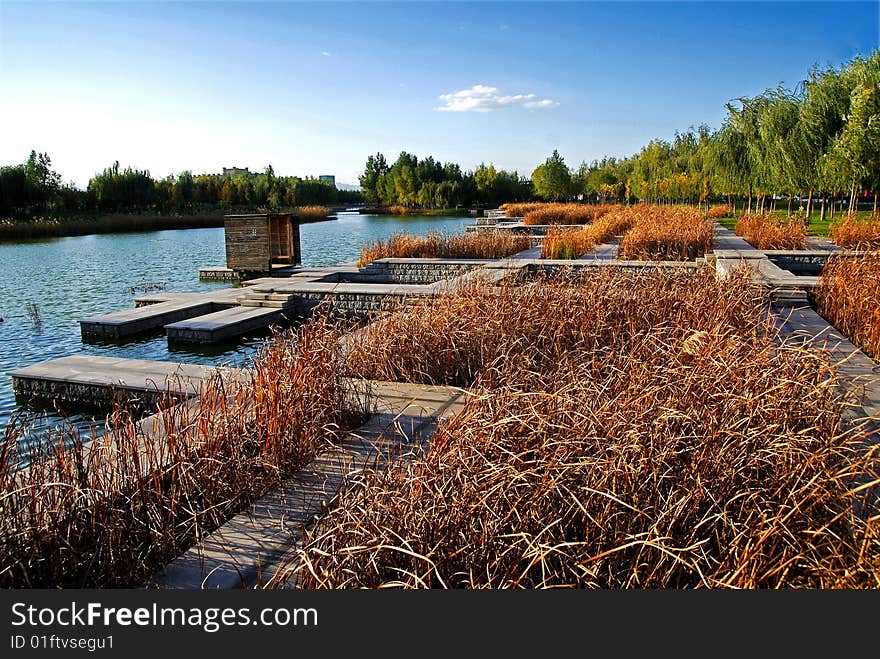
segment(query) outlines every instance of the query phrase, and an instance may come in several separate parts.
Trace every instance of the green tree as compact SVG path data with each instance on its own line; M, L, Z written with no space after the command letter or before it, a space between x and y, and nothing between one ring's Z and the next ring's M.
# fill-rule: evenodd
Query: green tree
M880 165L880 53L876 53L869 61L856 60L849 73L853 82L845 125L833 142L829 154L829 161L840 177L849 181L850 197L849 209L854 210L858 192L863 184L876 180L876 172Z
M571 172L558 152L555 148L550 157L541 165L534 170L532 177L536 192L541 198L557 201L568 198L571 192Z
M377 205L380 203L379 184L380 179L388 174L389 168L383 153L378 153L374 156L369 156L366 163L364 174L359 177L359 182L366 200L370 204Z

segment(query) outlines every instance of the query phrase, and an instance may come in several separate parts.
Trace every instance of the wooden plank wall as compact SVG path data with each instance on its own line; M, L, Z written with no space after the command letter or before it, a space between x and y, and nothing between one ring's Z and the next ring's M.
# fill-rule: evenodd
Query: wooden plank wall
M236 270L259 272L267 272L271 271L269 252L268 216L264 215L250 217L227 217L224 223L227 267Z

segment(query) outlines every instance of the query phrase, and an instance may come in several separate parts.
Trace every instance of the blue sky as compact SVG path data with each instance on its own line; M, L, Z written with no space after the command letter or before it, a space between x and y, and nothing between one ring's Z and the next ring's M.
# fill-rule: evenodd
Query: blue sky
M556 147L571 166L606 155L630 155L655 136L670 139L676 130L703 123L716 127L723 121L725 102L781 83L796 84L813 64L836 64L877 49L880 35L879 3L630 3L269 3L0 3L1 164L23 162L31 148L48 152L63 175L81 185L114 160L162 175L177 171L214 172L232 164L261 170L270 162L278 174L335 174L339 182L355 182L367 156L380 150L392 161L400 150L457 162L470 169L483 161L527 174Z

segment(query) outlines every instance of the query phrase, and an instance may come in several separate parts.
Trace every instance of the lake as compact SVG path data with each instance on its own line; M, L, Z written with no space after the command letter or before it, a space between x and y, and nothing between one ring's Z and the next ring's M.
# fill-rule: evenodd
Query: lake
M5 427L17 408L7 371L75 353L208 364L240 363L254 353L261 340L259 336L245 337L231 344L207 347L169 347L163 333L115 343L82 344L78 320L85 317L133 307L133 297L143 294L135 287L158 285L170 291L203 291L227 287L232 284L199 282L197 272L199 267L226 264L223 228L80 236L18 243L0 243L0 382L0 430ZM300 226L303 266L333 265L357 260L362 244L389 237L396 232L423 234L433 231L461 234L474 220L468 217L403 217L340 213L337 219ZM44 430L58 423L60 418L51 414L28 418Z

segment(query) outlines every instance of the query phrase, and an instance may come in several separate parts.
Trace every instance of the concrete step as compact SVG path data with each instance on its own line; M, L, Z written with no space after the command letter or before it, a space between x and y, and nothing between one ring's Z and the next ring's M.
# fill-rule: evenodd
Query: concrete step
M206 344L215 343L237 337L252 331L261 330L280 320L282 315L282 308L267 306L275 303L265 302L264 305L246 306L239 306L165 326L168 341Z

